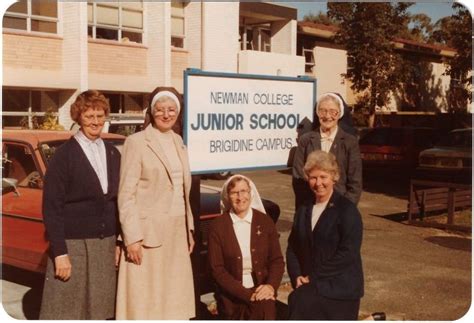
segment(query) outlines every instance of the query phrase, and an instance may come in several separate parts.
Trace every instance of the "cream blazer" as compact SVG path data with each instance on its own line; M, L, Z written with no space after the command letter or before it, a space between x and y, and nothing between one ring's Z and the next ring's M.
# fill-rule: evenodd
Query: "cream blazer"
M173 195L173 185L169 163L159 142L153 139L155 130L150 124L145 130L134 134L127 138L123 148L121 160L120 181L118 197L119 214L123 239L126 246L138 241L143 241L143 245L147 247L160 247L163 243L163 233L167 229L169 212ZM191 185L191 177L187 150L180 136L173 132L173 140L183 167L183 175L185 204L188 239L194 230L193 217L189 200Z

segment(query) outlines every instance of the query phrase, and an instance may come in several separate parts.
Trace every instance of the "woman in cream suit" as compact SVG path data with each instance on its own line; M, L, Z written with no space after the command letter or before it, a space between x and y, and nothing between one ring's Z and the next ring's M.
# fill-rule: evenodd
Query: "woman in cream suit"
M189 200L191 181L187 152L181 138L172 129L177 120L181 106L180 95L173 89L156 88L151 94L149 111L152 122L142 131L127 138L123 150L118 202L124 249L120 261L117 296L116 319L186 320L195 317L194 288L190 254L194 246L193 231L193 220Z

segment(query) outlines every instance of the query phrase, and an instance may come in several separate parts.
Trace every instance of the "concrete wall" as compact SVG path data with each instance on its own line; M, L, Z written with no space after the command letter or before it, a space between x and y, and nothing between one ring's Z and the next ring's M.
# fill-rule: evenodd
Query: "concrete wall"
M202 30L201 16L202 2L189 2L185 8L185 49L188 53L188 67L193 68L201 68L201 28Z
M171 72L172 86L175 87L181 94L183 91L183 72L189 65L188 61L189 53L185 50L173 49L171 55Z
M316 46L313 50L315 64L313 68L313 77L317 78L317 94L318 96L326 92L335 92L339 93L346 98L349 96L347 92L347 87L341 74L346 73L347 69L347 56L345 50Z
M441 111L446 112L448 109L448 104L446 98L447 92L449 91L450 83L450 78L448 75L444 75L447 69L445 64L441 63L432 63L433 73L433 77L436 82L432 82L432 85L438 87L441 91L441 95L436 98L436 102L441 109Z
M239 41L238 43L239 32L238 28L239 24L239 2L202 2L203 10L203 18L202 65L202 69L206 71L227 72L237 72L237 57L239 50Z
M90 40L88 46L89 83L89 87L93 89L112 91L124 91L141 92L149 88L148 83L148 50L141 46L114 44L105 44L94 40Z
M144 92L150 92L158 86L167 86L171 84L171 71L170 67L171 59L171 52L170 39L171 35L170 26L170 3L158 2L144 2L144 10L145 14L144 21L144 30L146 37L144 44L147 49L147 56L148 60L147 69L147 86L141 90Z
M271 51L274 53L278 53L292 55L296 55L296 51L297 23L294 19L290 21L279 21L271 23Z
M239 59L239 73L260 74L279 76L294 76L305 75L305 66L304 57L300 56L254 51L246 50L248 51L240 51L238 55Z

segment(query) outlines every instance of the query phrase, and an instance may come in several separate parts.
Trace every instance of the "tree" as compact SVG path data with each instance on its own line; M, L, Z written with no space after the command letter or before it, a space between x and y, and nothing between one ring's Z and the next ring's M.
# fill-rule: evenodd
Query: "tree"
M451 16L447 16L440 19L433 25L433 29L430 37L431 41L441 44L445 45L449 45L450 40L451 36L450 36L452 28L452 20Z
M431 23L431 18L425 14L416 14L410 16L410 21L413 26L410 30L411 39L422 42L432 42L430 37L433 31L433 26Z
M458 3L453 3L453 8L456 12L452 15L448 30L448 35L449 39L448 44L456 50L456 56L449 61L447 72L451 79L450 89L448 94L449 112L466 112L466 107L469 101L472 103L472 50L472 38L471 34L472 28L472 18L467 8Z
M382 107L390 103L390 92L400 87L401 75L403 71L402 57L396 52L393 43L393 38L402 35L402 31L407 29L409 16L406 11L412 3L400 3L393 5L387 2L343 2L328 2L328 16L339 23L340 28L336 35L336 42L344 45L347 52L349 65L347 72L344 76L352 82L351 88L362 95L357 104L368 110L369 114L368 126L374 127L376 107Z
M312 13L308 14L303 17L303 21L313 22L316 23L327 25L335 25L336 23L329 17L325 14L320 11L316 15Z

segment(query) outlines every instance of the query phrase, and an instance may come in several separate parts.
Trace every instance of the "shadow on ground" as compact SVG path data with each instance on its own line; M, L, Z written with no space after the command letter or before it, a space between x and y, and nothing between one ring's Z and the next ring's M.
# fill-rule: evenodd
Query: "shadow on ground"
M431 236L426 238L425 237L425 241L444 247L452 249L465 251L472 252L472 240L470 237L450 236ZM409 225L409 224L403 222L408 220L408 216L406 212L398 213L386 215L381 215L371 214L371 215L387 219L393 221L398 222L402 224ZM424 218L430 218L428 216Z
M199 311L199 316L195 319L200 320L222 320L224 319L217 314L213 314L209 311L204 303L201 303L201 305ZM276 320L288 320L288 305L284 303L277 300L276 303Z
M408 220L408 216L407 212L400 212L402 213L397 213L385 215L371 214L369 215L380 217L389 220L400 223L404 221Z
M285 168L287 169L279 170L278 171L279 173L288 175L292 175L292 168Z
M367 192L387 195L388 196L400 198L404 199L408 199L409 194L410 176L409 174L401 173L400 172L392 173L388 172L384 173L376 172L372 172L364 170L363 185L363 190Z
M44 280L44 275L38 273L25 270L6 265L2 265L2 275L1 279L17 284L32 288L24 294L22 301L22 309L26 319L31 320L37 320L39 317Z
M471 252L472 250L472 239L468 238L453 236L432 236L425 239L427 241L435 244L440 246L452 249L466 251Z

